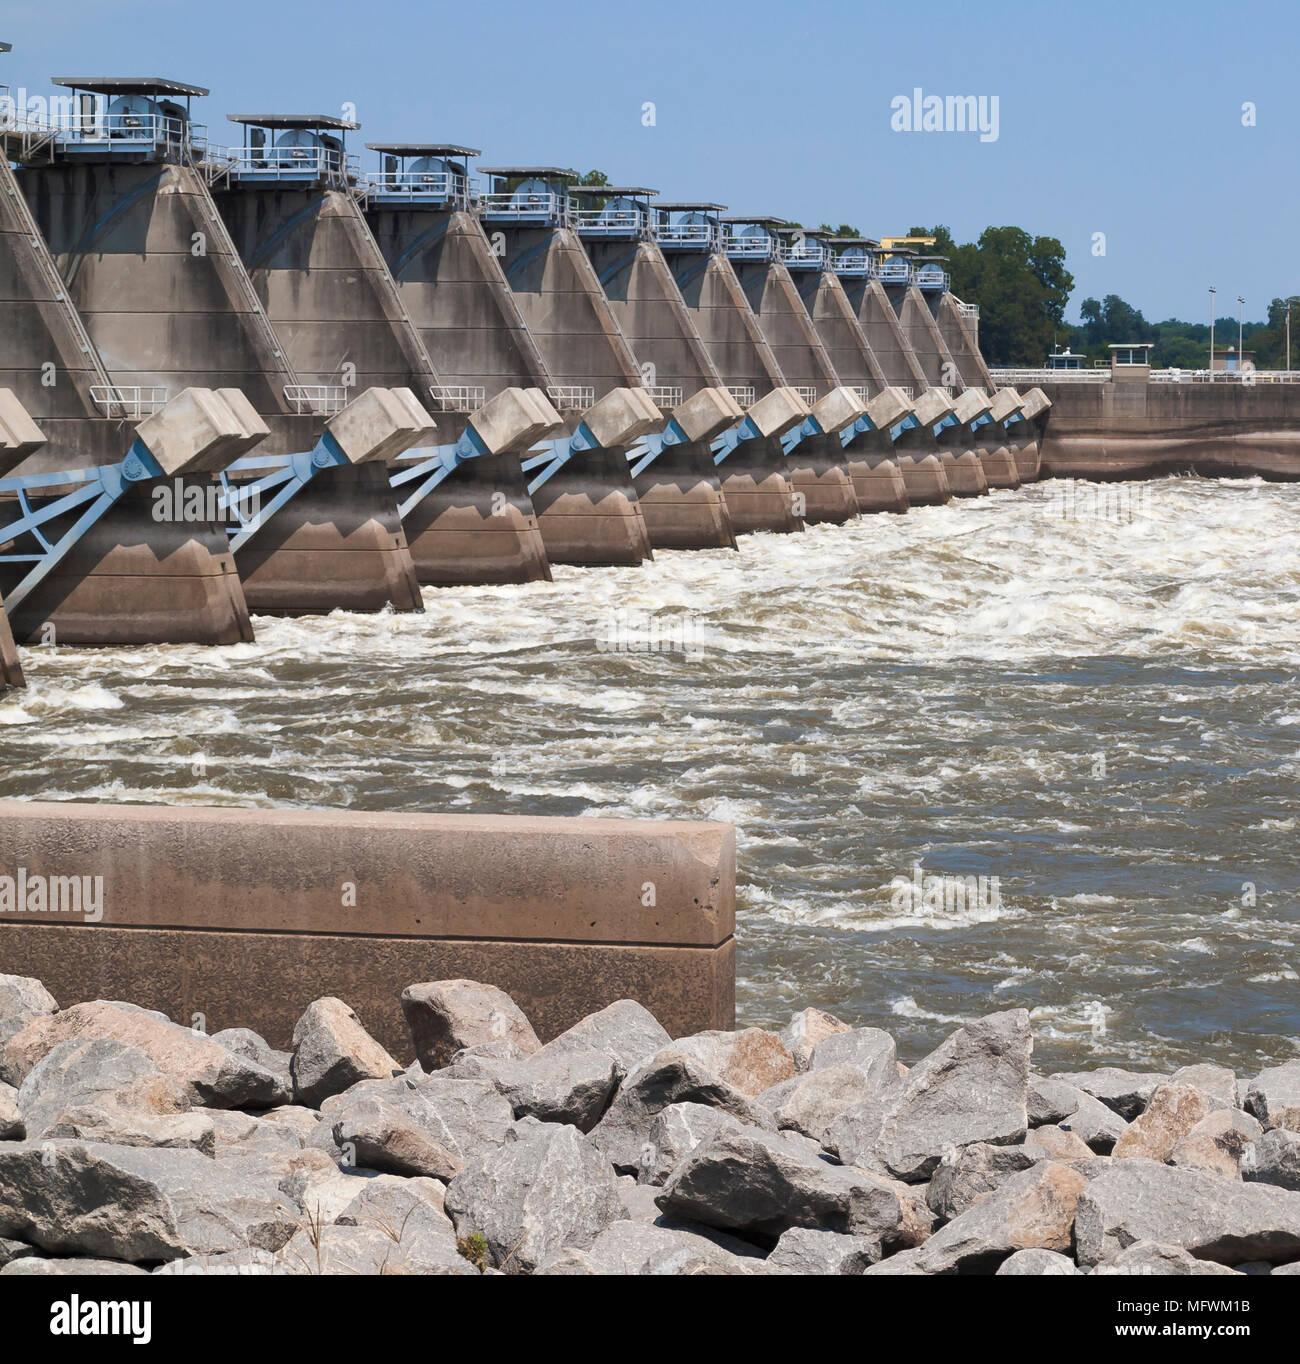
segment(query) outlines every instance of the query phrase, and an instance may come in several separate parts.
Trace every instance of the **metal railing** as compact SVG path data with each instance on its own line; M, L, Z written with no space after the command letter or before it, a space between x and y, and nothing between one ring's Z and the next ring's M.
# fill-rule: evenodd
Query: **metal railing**
M525 194L516 191L479 194L477 202L482 216L511 218L524 221L562 222L567 219L567 197L555 193Z
M240 179L282 181L299 181L306 178L321 179L341 184L354 182L360 174L360 162L357 156L326 147L222 147L207 145L204 151L205 164L210 165L216 173Z
M810 407L814 406L818 400L818 391L815 386L803 385L793 385L794 390L805 404Z
M546 389L547 397L559 411L585 410L594 404L594 387L585 385L548 385Z
M284 397L296 414L333 415L342 411L349 401L347 387L342 385L284 385Z
M679 386L647 386L646 390L652 402L662 410L673 410L683 402L683 388Z
M861 384L848 386L861 402L865 403L869 402L871 397L869 385Z
M747 259L769 259L773 256L776 245L773 238L765 233L759 233L743 235L723 231L723 248L729 256Z
M980 315L979 304L967 303L955 299L955 305L960 316L967 319L978 321Z
M478 385L430 385L431 402L435 411L450 412L472 412L481 408L485 401L485 387Z
M755 387L748 385L728 385L727 390L740 407L747 408L753 405L755 401Z
M718 229L711 223L690 223L686 224L662 224L656 230L656 237L662 246L701 249L712 249L719 239Z
M424 201L452 201L467 204L469 197L467 178L457 173L449 172L432 173L405 171L386 173L367 173L363 181L370 196L415 202Z
M923 290L938 290L947 291L950 284L950 274L941 270L923 268L914 272L914 283Z
M1182 383L1240 383L1246 385L1300 383L1300 371L1227 370L1196 370L1176 368L1152 369L1148 376L1151 382Z
M875 272L875 261L868 255L859 253L850 249L832 256L831 265L837 273L854 274L870 278Z
M1066 369L990 368L989 373L994 383L1003 386L1018 386L1022 384L1037 384L1045 382L1108 382L1111 376L1109 368L1088 370Z
M828 252L819 242L810 240L797 244L778 247L777 259L789 266L812 268L822 268L827 262Z
M599 209L571 210L569 216L571 224L581 233L616 236L637 235L647 226L647 215L638 209Z
M161 386L122 386L97 384L90 387L92 400L100 407L106 417L119 419L138 420L158 412L168 402L168 388Z
M909 284L913 282L913 273L912 268L907 262L893 261L887 261L877 264L874 274L881 282L887 284Z

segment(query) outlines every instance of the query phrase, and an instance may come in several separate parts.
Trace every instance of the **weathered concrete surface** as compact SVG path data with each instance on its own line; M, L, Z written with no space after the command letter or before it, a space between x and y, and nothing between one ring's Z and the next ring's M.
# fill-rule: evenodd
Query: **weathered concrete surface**
M1040 445L1043 476L1101 479L1147 478L1189 471L1208 477L1256 476L1285 482L1300 479L1300 385L1116 382L1044 384L1040 387L1051 403Z
M547 558L553 564L596 566L632 566L654 558L648 531L623 447L579 452L531 496Z
M961 376L921 290L914 285L903 287L884 285L885 292L897 316L902 330L928 385L936 387L954 387Z
M722 384L730 389L752 389L756 403L786 382L772 350L751 308L729 259L718 252L664 252L687 311L702 340ZM803 519L795 513L786 458L777 439L745 442L718 467L721 488L735 535L762 531L785 533L803 530Z
M584 243L612 312L649 385L681 389L685 406L702 393L717 392L728 398L720 376L685 305L667 261L654 240ZM661 455L634 480L652 547L680 549L734 547L734 535L705 435Z
M59 272L17 183L7 157L0 157L0 313L6 321L0 332L0 387L12 389L27 411L38 420L71 466L112 461L120 440L116 423L105 419L91 394L92 386L111 382L90 340L66 290L58 284ZM19 459L0 454L0 472L7 472ZM44 365L56 365L56 383L45 383Z
M788 386L812 389L819 401L840 385L840 379L787 267L779 261L755 262L735 262L737 279ZM827 435L804 438L789 458L788 472L797 507L806 523L842 523L857 514L857 502L842 445L837 437Z
M964 384L991 392L995 386L979 348L977 319L965 317L961 313L951 292L946 291L929 299L929 306L949 355L957 367L959 377Z
M371 208L366 218L392 276L401 301L443 385L481 388L488 406L509 388L544 389L552 379L537 345L529 333L477 215L459 212ZM502 583L548 580L551 572L533 504L514 447L462 463L404 519L404 527L419 580L429 584ZM441 441L458 441L470 417L466 412L437 412Z
M846 278L843 282L846 294L888 384L910 390L914 396L918 394L930 383L879 280Z
M250 611L275 615L321 615L335 609L374 613L391 607L403 611L423 610L417 579L386 468L382 463L366 463L322 470L234 555Z
M13 612L9 622L18 642L95 646L154 643L228 644L253 640L248 609L225 530L213 524L154 519L153 489L147 484L134 487L82 538L57 567ZM8 591L22 575L12 567L0 575L0 590ZM201 491L208 489L207 477L197 480Z
M946 464L935 436L929 428L924 426L901 432L893 447L910 506L941 505L951 500L952 494L947 469L952 463L951 452Z
M16 802L0 804L0 865L46 876L103 876L102 920L90 924L65 911L0 913L0 972L38 977L62 1000L127 999L181 1020L202 1012L210 1033L235 1025L254 1028L274 1046L287 1049L297 1017L323 993L346 1000L373 1036L402 1061L411 1049L399 1003L402 990L416 982L464 977L497 985L512 995L545 1041L618 998L638 998L675 1035L734 1026L734 831L725 824L308 811L92 806ZM654 883L656 904L645 908L646 883Z
M112 383L120 385L158 385L174 394L197 380L213 388L241 388L272 429L267 451L283 452L303 447L304 423L291 417L283 388L300 382L265 314L201 174L187 165L89 164L78 162L20 169L15 175ZM46 449L29 459L22 473L67 467L66 451ZM203 255L193 253L196 236L204 245Z
M214 198L263 307L283 345L289 363L304 384L337 385L345 383L359 392L371 387L410 387L425 396L439 379L421 339L407 315L384 260L352 195L339 190L237 182Z

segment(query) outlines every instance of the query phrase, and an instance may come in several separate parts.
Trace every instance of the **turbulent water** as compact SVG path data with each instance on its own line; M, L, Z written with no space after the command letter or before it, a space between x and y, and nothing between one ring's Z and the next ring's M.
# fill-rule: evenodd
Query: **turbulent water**
M1040 1064L1161 1066L1213 1058L1241 1069L1295 1055L1300 1044L1300 855L1296 836L1300 733L1300 486L1180 479L1095 490L1052 484L785 537L745 537L739 552L665 553L642 570L557 570L555 584L426 591L426 614L255 621L256 645L23 653L30 689L0 702L0 797L722 819L738 826L738 1011L744 1023L777 1024L808 1002L894 1032L910 1061L971 1015L1023 1005L1032 1012Z

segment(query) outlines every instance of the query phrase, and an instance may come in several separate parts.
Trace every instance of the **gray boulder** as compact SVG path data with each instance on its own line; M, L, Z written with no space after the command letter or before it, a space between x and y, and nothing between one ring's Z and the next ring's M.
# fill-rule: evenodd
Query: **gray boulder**
M534 1272L550 1254L562 1249L588 1250L603 1229L623 1216L615 1173L589 1139L571 1127L527 1118L516 1123L506 1144L482 1154L448 1185L445 1204L461 1238L477 1233L485 1239L492 1266L512 1274Z
M1300 1134L1284 1128L1276 1128L1258 1135L1248 1156L1241 1163L1242 1177L1248 1180L1277 1186L1292 1191L1300 1192Z
M1269 1185L1242 1182L1199 1171L1162 1165L1142 1157L1118 1161L1092 1181L1080 1197L1076 1214L1077 1253L1080 1264L1093 1265L1113 1260L1121 1250L1141 1240L1180 1247L1198 1258L1231 1265L1249 1259L1277 1262L1300 1257L1300 1194Z
M705 1237L681 1228L622 1220L614 1222L601 1231L585 1254L593 1273L604 1275L684 1275L722 1273L749 1273L762 1268L762 1259L740 1256Z
M291 1053L274 1049L256 1032L243 1028L230 1028L212 1034L212 1040L232 1052L255 1062L278 1077L286 1096L292 1093Z
M1211 1103L1211 1108L1236 1108L1238 1083L1236 1075L1231 1069L1217 1064L1203 1063L1180 1067L1170 1078L1171 1084L1187 1086L1199 1090Z
M875 1090L880 1091L897 1085L900 1080L896 1047L893 1037L885 1031L874 1028L856 1028L836 1032L818 1042L812 1052L809 1063L809 1070L834 1068L847 1064L855 1065L863 1071Z
M776 1240L788 1227L799 1226L873 1237L884 1247L915 1244L928 1233L933 1218L896 1183L811 1157L773 1133L720 1128L675 1168L656 1201L666 1216L734 1232L755 1240Z
M838 1275L861 1274L867 1267L880 1259L880 1245L874 1238L803 1227L792 1227L783 1233L766 1261L766 1270L773 1273L807 1275Z
M1103 1067L1094 1071L1086 1072L1058 1073L1051 1078L1067 1083L1099 1100L1127 1122L1137 1117L1144 1109L1158 1085L1167 1081L1169 1076L1157 1073L1129 1071L1114 1067Z
M77 1142L54 1141L0 1145L0 1235L14 1237L54 1253L91 1255L130 1261L171 1259L181 1255L220 1253L250 1245L273 1250L285 1244L297 1228L297 1212L271 1183L230 1172L215 1161L195 1150L158 1150Z
M0 1141L22 1140L26 1133L25 1123L18 1102L18 1090L4 1082L0 1082Z
M43 1058L62 1043L110 1040L125 1043L145 1053L158 1068L185 1091L192 1104L215 1107L263 1108L285 1102L288 1097L281 1080L256 1062L227 1049L206 1036L166 1020L155 1013L115 1002L91 1001L51 1015L37 1016L7 1041L5 1052L8 1066L20 1085Z
M140 1048L113 1038L82 1039L58 1043L31 1068L18 1092L18 1103L32 1139L61 1134L53 1130L67 1110L89 1107L109 1107L144 1114L180 1114L191 1110L191 1095Z
M335 1224L299 1231L276 1257L290 1274L335 1276L416 1275L478 1275L478 1270L457 1251L454 1236L430 1233L421 1222L410 1223L390 1229L371 1226Z
M1040 1156L1020 1146L992 1146L985 1143L977 1143L961 1148L953 1148L943 1157L933 1173L925 1192L926 1201L931 1210L944 1220L952 1220L966 1211L978 1200L996 1190L1012 1176L1030 1168Z
M834 1034L849 1031L851 1026L832 1014L815 1008L806 1008L792 1016L790 1021L778 1036L794 1061L797 1073L808 1069L813 1050L824 1039Z
M505 992L493 986L464 978L411 985L402 992L401 1005L419 1062L427 1070L436 1070L450 1064L457 1050L482 1043L505 1041L513 1042L525 1055L536 1051L542 1046L526 1017Z
M1029 1063L1032 1046L1027 1011L1017 1010L984 1017L960 1029L909 1072L897 1090L880 1100L872 1100L835 1120L823 1141L847 1164L884 1170L902 1179L918 1182L928 1178L947 1149L978 1142L1007 1146L1022 1141L1028 1128L1027 1105Z
M679 1039L672 1044L680 1053L694 1059L705 1069L748 1098L753 1098L773 1086L793 1077L795 1073L794 1061L778 1035L758 1028L749 1028L737 1031L706 1031Z
M619 1080L645 1060L672 1043L671 1036L648 1010L634 1000L624 998L586 1017L558 1036L553 1042L566 1041L583 1044L612 1057L618 1065Z
M727 1112L744 1124L772 1130L776 1124L770 1115L703 1065L696 1057L671 1045L648 1059L627 1076L601 1121L591 1130L591 1139L620 1173L638 1173L646 1164L645 1152L655 1117L672 1104L695 1103Z
M1079 1107L1061 1120L1058 1125L1064 1130L1073 1132L1098 1155L1109 1155L1129 1125L1118 1113L1091 1095L1083 1094Z
M1261 1122L1266 1129L1279 1127L1300 1133L1300 1060L1292 1060L1279 1066L1267 1068L1248 1083L1245 1108Z
M58 1005L41 981L35 978L0 973L0 1080L16 1085L21 1078L11 1079L7 1073L4 1058L5 1046L9 1039L38 1017L52 1015L58 1011Z
M1010 1177L998 1187L939 1230L920 1247L917 1264L930 1273L990 1273L1016 1251L1032 1249L1066 1252L1071 1248L1076 1205L1088 1182L1082 1171L1065 1162L1046 1160Z
M294 1026L291 1068L296 1102L318 1106L323 1099L340 1093L362 1080L388 1078L401 1069L390 1055L363 1027L354 1011L342 1001L333 997L325 997L310 1004Z
M461 1171L464 1163L408 1117L406 1113L381 1100L371 1098L346 1108L333 1125L332 1133L335 1143L346 1153L351 1154L353 1164L403 1176L421 1176L449 1180Z
M1168 1158L1171 1164L1218 1174L1230 1178L1240 1178L1242 1174L1242 1160L1250 1145L1264 1134L1256 1119L1237 1109L1220 1107L1212 1111L1177 1141Z
M1027 1114L1030 1127L1059 1124L1077 1110L1085 1099L1089 1098L1083 1091L1059 1078L1030 1074L1027 1099Z
M996 1271L997 1276L1030 1276L1053 1275L1076 1276L1080 1272L1072 1260L1066 1255L1045 1249L1030 1248L1017 1251L1005 1260Z
M16 1277L21 1276L146 1275L148 1271L137 1266L112 1260L82 1257L73 1257L52 1259L33 1256L12 1261L0 1270L0 1275Z
M1237 1274L1235 1270L1224 1264L1197 1258L1178 1246L1143 1240L1132 1244L1119 1251L1114 1258L1093 1268L1092 1274L1099 1276L1231 1276Z
M688 1102L669 1105L655 1116L649 1128L636 1179L641 1185L662 1186L672 1172L692 1151L722 1126L740 1130L750 1130L748 1125L731 1113L702 1104Z
M579 1039L563 1035L520 1060L475 1060L474 1067L490 1080L510 1104L516 1117L532 1116L544 1121L568 1123L588 1133L605 1113L622 1073L617 1059ZM459 1062L446 1073L463 1073L466 1069Z
M856 1063L847 1063L828 1067L816 1067L758 1096L756 1102L771 1112L779 1128L793 1130L821 1143L832 1123L838 1118L865 1103L878 1100L900 1084L896 1075L882 1087L879 1077Z

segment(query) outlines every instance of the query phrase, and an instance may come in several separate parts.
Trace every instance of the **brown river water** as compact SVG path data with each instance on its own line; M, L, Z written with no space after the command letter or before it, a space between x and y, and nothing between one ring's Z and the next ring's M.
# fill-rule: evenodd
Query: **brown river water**
M24 650L29 690L0 699L0 797L722 819L738 827L738 1010L742 1023L776 1024L807 1003L892 1031L910 1061L971 1015L1023 1005L1033 1015L1037 1060L1045 1069L1221 1060L1244 1072L1300 1053L1300 850L1296 837L1300 738L1300 485L1175 479L1102 490L1053 483L787 537L744 537L739 552L665 553L641 570L557 569L553 585L426 590L426 614L255 620L258 642L223 649Z

